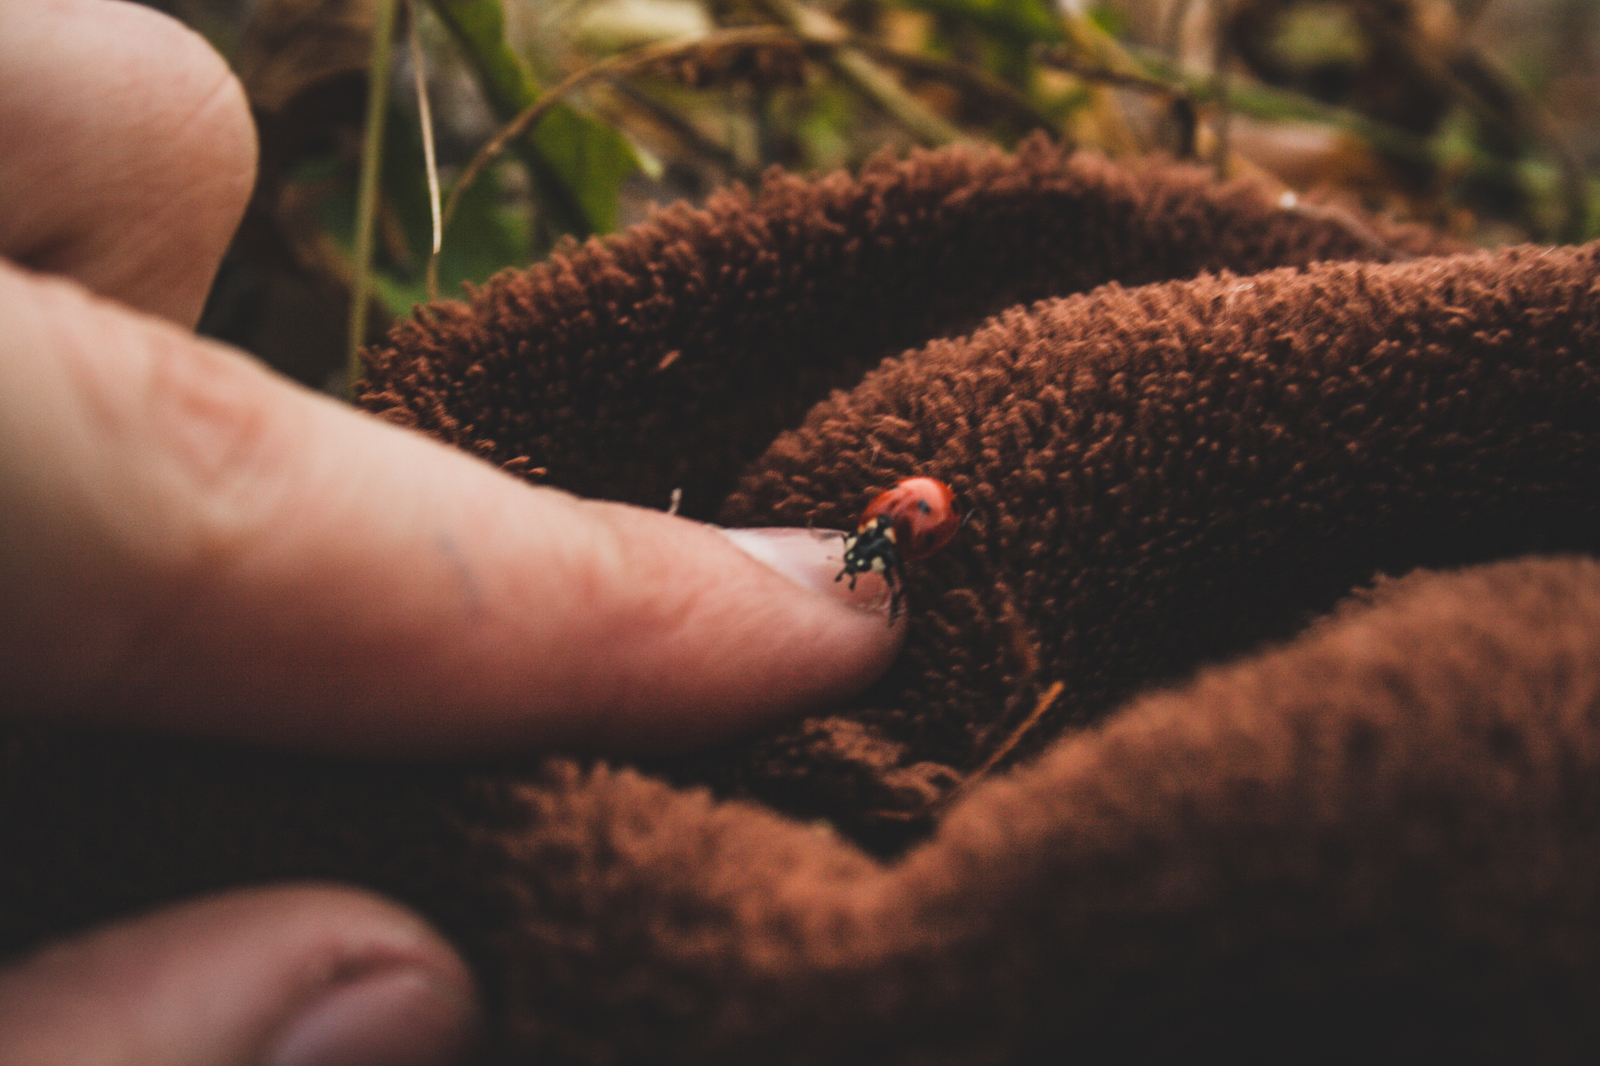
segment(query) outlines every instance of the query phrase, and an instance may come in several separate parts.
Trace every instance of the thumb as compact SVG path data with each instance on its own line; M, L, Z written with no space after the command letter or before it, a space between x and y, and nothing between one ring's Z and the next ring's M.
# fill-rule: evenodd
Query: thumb
M48 1066L420 1066L465 1062L477 1029L472 979L452 949L417 918L387 902L348 888L301 886L237 891L164 909L60 942L0 969L0 1062Z
M468 456L353 411L274 376L239 354L90 296L72 284L29 276L0 264L0 381L0 645L0 678L24 713L158 727L330 750L432 755L551 745L636 750L689 745L852 695L888 668L904 632L886 621L881 577L866 574L854 593L838 582L840 539L806 533L730 538L714 528L643 509L589 501L521 483Z

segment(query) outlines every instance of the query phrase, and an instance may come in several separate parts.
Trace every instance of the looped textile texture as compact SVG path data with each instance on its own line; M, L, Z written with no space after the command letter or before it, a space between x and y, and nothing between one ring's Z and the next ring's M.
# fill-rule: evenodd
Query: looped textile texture
M584 494L661 507L681 488L684 514L729 524L847 527L873 492L914 473L948 480L973 517L946 551L908 566L906 652L862 699L708 752L629 768L551 760L476 770L381 766L160 740L14 730L0 747L0 946L203 888L295 875L356 880L412 904L459 943L483 981L502 1059L516 1063L969 1064L1171 1059L1208 1051L1246 1060L1571 1061L1600 1053L1600 570L1600 246L1465 252L1436 236L1160 162L1128 170L1032 141L1015 155L961 147L811 181L774 174L756 194L733 190L492 280L466 300L424 306L371 353L360 404L529 478Z

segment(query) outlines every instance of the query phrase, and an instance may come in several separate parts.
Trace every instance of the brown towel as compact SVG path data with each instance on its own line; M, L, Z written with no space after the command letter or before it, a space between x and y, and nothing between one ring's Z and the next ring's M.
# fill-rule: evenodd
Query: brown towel
M848 526L872 491L914 472L944 477L975 515L950 549L909 569L910 642L895 669L858 702L712 752L634 770L550 760L466 768L384 766L147 739L12 729L0 737L0 948L201 888L295 875L354 879L417 906L459 943L484 980L504 1059L519 1063L1009 1063L1224 1056L1281 1060L1573 1061L1600 1049L1600 566L1579 556L1600 546L1600 308L1594 247L1451 255L1437 238L1158 163L1130 172L1033 143L1015 158L961 148L810 183L775 177L759 195L730 194L491 282L469 302L428 307L372 355L364 406L552 485L661 507L681 487L687 514L731 523Z

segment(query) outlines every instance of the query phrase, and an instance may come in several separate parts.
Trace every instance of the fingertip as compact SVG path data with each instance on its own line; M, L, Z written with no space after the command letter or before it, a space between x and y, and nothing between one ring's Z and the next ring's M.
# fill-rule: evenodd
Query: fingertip
M28 404L19 409L12 434L52 460L28 465L4 501L27 520L0 525L15 600L28 606L5 626L0 675L22 696L12 713L191 733L318 750L431 758L510 750L654 751L721 739L853 697L889 668L905 635L904 611L891 623L883 577L868 571L841 578L844 538L822 530L729 531L655 511L527 485L474 458L276 379L242 357L57 283L47 284L0 265L0 297L13 297L21 346L8 363Z
M843 539L831 531L800 529L726 529L623 504L575 499L581 516L606 532L589 540L612 545L590 557L612 560L595 576L578 582L555 574L555 584L588 588L576 601L588 603L597 626L608 638L578 643L570 677L572 702L589 709L576 720L570 744L586 750L634 753L685 749L748 732L786 716L838 704L859 693L890 668L906 634L903 612L891 622L887 587L879 574L859 574L855 583L840 579Z
M36 952L0 970L0 1061L83 1066L210 1066L257 1063L285 1066L463 1063L476 1040L479 1022L472 976L453 949L414 914L363 891L336 886L306 885L240 890L179 904L90 931Z
M890 629L899 629L902 617L897 611L891 620L891 607L895 599L893 591L881 574L871 571L851 575L843 566L843 550L846 534L834 530L788 527L754 528L718 528L719 532L742 551L804 588L853 609L881 616ZM897 640L890 638L885 643L898 644Z
M11 4L0 44L0 127L7 130L6 152L0 155L0 193L8 203L29 206L0 215L0 253L33 270L64 274L102 295L188 327L199 319L211 281L252 194L258 158L257 134L244 89L223 58L203 37L174 18L146 5L86 0L53 0L49 3Z

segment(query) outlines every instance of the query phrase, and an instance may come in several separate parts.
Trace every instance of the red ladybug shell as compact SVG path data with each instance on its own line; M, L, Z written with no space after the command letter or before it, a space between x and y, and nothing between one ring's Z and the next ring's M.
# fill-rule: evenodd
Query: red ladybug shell
M903 480L876 496L862 513L859 525L863 529L878 517L887 517L894 531L895 549L904 560L918 560L934 554L954 537L960 526L960 517L956 509L954 492L946 483L932 477L914 477Z

